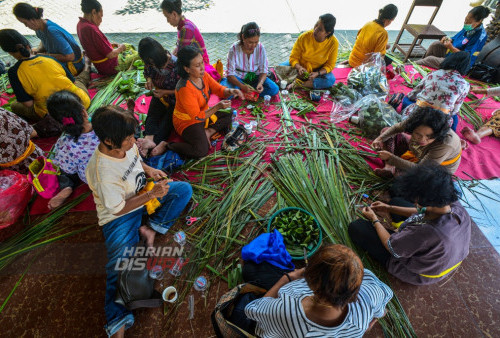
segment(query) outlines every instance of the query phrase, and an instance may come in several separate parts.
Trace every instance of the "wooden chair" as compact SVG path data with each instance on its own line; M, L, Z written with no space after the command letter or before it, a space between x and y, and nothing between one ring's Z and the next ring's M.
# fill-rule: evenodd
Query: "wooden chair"
M432 24L432 23L440 8L443 0L414 0L410 8L406 18L394 44L391 51L394 52L396 48L405 55L404 61L405 63L410 56L414 56L416 57L425 55L426 49L421 44L424 39L433 39L438 40L447 35ZM425 7L435 7L433 14L427 24L407 24L415 7ZM399 43L401 36L405 30L414 36L414 38L411 44L403 44Z

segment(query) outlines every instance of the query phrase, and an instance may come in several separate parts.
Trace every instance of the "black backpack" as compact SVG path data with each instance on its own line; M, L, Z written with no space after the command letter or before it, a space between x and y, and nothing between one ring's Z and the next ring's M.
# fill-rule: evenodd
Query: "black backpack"
M163 303L163 301L160 293L154 289L154 280L149 276L149 272L147 268L140 270L130 269L125 269L119 272L117 283L117 287L115 301L116 303L120 304L129 310L133 310L137 308L141 308L145 307L149 308L160 307ZM145 246L141 243L136 246Z
M487 44L486 44L479 54L474 64L471 68L468 74L471 78L484 82L489 83L500 83L500 36L498 36Z

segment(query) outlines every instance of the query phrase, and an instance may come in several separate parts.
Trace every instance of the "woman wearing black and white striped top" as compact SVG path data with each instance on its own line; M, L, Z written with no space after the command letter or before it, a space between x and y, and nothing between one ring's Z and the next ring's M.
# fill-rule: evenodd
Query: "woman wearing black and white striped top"
M297 270L282 277L262 298L255 300L246 306L245 311L246 315L257 322L256 333L259 337L361 337L377 318L381 318L385 313L385 307L391 298L393 294L389 287L383 283L369 270L364 270L361 260L352 250L342 245L337 244L323 247L313 256L305 269Z

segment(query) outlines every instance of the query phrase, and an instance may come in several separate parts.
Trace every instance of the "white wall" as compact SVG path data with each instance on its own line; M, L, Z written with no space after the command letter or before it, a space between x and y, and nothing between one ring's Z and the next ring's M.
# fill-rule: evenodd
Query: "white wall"
M255 21L262 27L262 31L270 33L291 32L298 32L312 28L319 15L330 12L337 18L337 29L358 30L364 23L375 18L378 13L378 9L391 2L378 0L213 0L213 4L205 10L188 13L187 17L197 24L202 32L237 32L245 22ZM132 32L157 32L174 31L160 12L153 9L141 14L125 16L118 16L113 13L118 9L123 8L128 0L101 0L104 10L104 18L101 28L105 33ZM28 2L35 6L44 7L44 17L48 18L61 25L71 33L75 33L78 17L82 15L80 9L80 0L37 0ZM457 31L461 29L466 14L470 9L469 0L444 0L442 7L435 20L435 25L445 31ZM0 3L0 27L17 29L24 34L34 34L16 20L12 13L12 7L21 0L5 0ZM399 9L398 17L388 29L393 30L399 30L411 4L412 0L396 0L392 1ZM416 12L414 22L425 23L430 15L429 10Z

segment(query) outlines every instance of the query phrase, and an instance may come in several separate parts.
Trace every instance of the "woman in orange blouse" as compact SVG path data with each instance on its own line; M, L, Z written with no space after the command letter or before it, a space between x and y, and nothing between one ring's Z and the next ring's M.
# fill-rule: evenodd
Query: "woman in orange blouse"
M203 58L198 48L186 46L179 49L177 63L178 73L181 78L177 84L175 92L176 103L173 115L173 122L176 132L182 136L183 142L169 144L168 148L180 154L190 158L199 158L207 155L210 148L210 139L214 134L227 132L231 123L231 113L219 112L220 109L231 107L231 100L222 100L212 107L208 106L209 97L212 93L220 97L228 97L234 95L244 99L242 92L238 89L233 89L225 87L216 82L205 70Z

